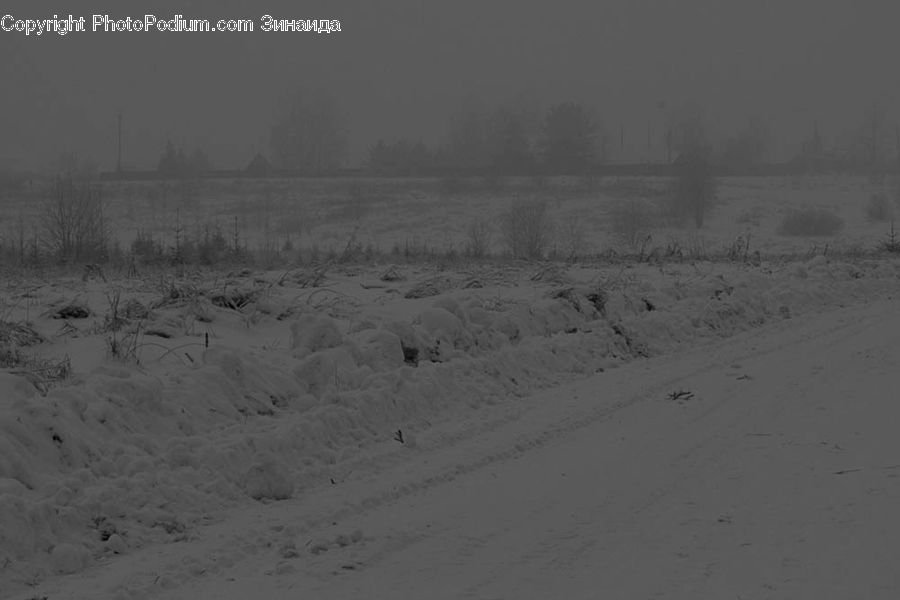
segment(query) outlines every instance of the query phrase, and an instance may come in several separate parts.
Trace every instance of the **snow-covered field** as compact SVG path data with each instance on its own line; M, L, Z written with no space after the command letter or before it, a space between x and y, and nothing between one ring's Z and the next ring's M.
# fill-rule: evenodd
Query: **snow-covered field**
M13 280L1 291L0 342L46 360L68 356L72 375L60 383L27 368L0 373L0 598L290 598L803 597L894 597L897 589L889 562L897 544L890 506L897 500L900 449L893 433L900 357L900 264L895 255L815 256L799 260L780 260L774 244L762 261L716 261L532 263L493 261L447 266L369 264L136 278ZM76 319L72 307L88 309Z
M442 254L465 252L473 222L490 225L490 253L504 252L498 220L517 198L546 199L555 230L548 249L566 258L573 251L580 255L632 252L615 220L616 209L657 205L670 183L665 178L637 177L605 177L589 183L577 178L555 178L539 187L530 179L514 178L504 179L500 190L490 190L479 179L456 182L462 189L447 189L449 183L437 180L398 179L228 180L149 182L104 182L100 188L105 214L124 250L141 234L172 247L177 236L199 239L219 229L229 243L236 236L251 249L279 249L288 244L308 257L313 248L324 258L329 252L341 253L350 242L383 254L393 251ZM701 231L655 224L639 227L640 242L647 233L653 235L646 250L678 243L683 249L712 254L731 246L738 237L750 238L750 251L776 255L803 253L829 245L832 250L870 248L888 233L888 222L870 221L867 209L873 195L882 195L900 218L896 176L877 184L862 176L799 176L795 177L728 177L718 179L718 198ZM48 190L37 184L31 190L0 202L0 235L6 245L30 244L33 225L39 225L41 206ZM803 207L829 210L845 222L838 237L797 239L779 234L780 222L790 210Z

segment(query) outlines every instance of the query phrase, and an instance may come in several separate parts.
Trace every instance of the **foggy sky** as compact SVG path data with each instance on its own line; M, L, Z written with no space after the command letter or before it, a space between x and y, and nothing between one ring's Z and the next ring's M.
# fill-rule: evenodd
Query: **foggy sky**
M572 100L593 104L609 130L625 129L629 149L639 151L646 145L648 127L654 140L660 135L665 112L689 103L701 106L714 133L725 136L754 116L767 120L781 154L795 150L816 119L827 140L862 121L864 111L877 102L894 121L900 101L898 7L895 2L834 0L605 0L593 2L539 2L523 0L428 2L414 0L257 3L207 0L155 3L98 0L69 2L64 7L40 1L3 3L0 13L34 20L64 13L87 17L106 13L115 19L152 13L161 18L250 18L258 21L267 12L277 18L339 19L341 33L91 33L34 37L0 31L0 165L41 166L67 150L95 159L103 170L115 167L116 111L124 111L124 163L152 169L167 138L190 149L202 145L217 168L243 167L257 150L267 151L272 111L285 91L298 83L332 92L346 114L354 161L379 137L410 136L434 143L443 134L449 114L466 98L476 97L486 105L523 95L543 104Z

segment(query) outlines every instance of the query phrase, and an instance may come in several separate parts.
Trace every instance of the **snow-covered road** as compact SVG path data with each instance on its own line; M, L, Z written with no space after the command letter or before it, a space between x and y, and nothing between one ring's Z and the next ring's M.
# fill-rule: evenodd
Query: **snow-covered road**
M74 576L51 579L35 590L53 600L100 597L185 599L302 598L330 599L719 598L900 598L900 435L900 308L895 299L777 323L679 355L639 361L524 398L518 405L483 409L470 422L441 425L376 456L367 470L284 501L236 511L183 542L145 548Z

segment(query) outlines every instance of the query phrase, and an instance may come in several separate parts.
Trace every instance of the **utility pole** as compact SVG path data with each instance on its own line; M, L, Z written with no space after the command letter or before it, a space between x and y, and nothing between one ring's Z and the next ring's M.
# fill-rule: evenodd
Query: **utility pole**
M117 158L117 164L116 171L121 174L122 168L122 110L120 109L117 114L118 128Z
M667 129L665 138L666 144L666 160L667 164L672 164L672 154L673 138L673 134L671 126Z
M871 120L871 150L871 165L873 172L877 170L879 159L878 137L880 120L877 105L873 104Z

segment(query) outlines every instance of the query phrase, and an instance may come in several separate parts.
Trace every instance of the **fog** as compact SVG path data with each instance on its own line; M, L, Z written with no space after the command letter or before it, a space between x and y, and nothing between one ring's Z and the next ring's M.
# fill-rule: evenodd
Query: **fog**
M42 2L7 2L0 11L21 20L83 15L106 14L118 19L151 13L160 18L253 19L258 29L252 33L91 32L34 36L0 30L0 168L42 168L64 151L94 160L102 170L116 167L116 115L122 111L124 163L137 168L154 168L167 139L187 148L202 147L217 168L243 167L257 151L267 152L273 109L287 91L299 85L325 91L338 100L349 136L348 165L364 162L367 148L379 138L409 137L435 143L443 136L449 115L467 98L489 105L523 98L542 106L568 100L593 105L606 128L616 132L617 160L642 159L661 135L667 112L689 105L701 108L713 134L724 137L753 117L764 119L773 135L773 155L789 156L817 122L826 139L834 139L862 123L866 109L877 104L894 124L900 91L894 60L900 50L896 27L897 6L894 2L850 2L835 0L705 0L659 1L607 0L601 3L516 1L426 3L403 0L379 3L356 0L333 3L187 1L180 3L97 2L70 2L65 8ZM339 19L342 31L328 34L259 31L260 18L267 13L278 19Z

